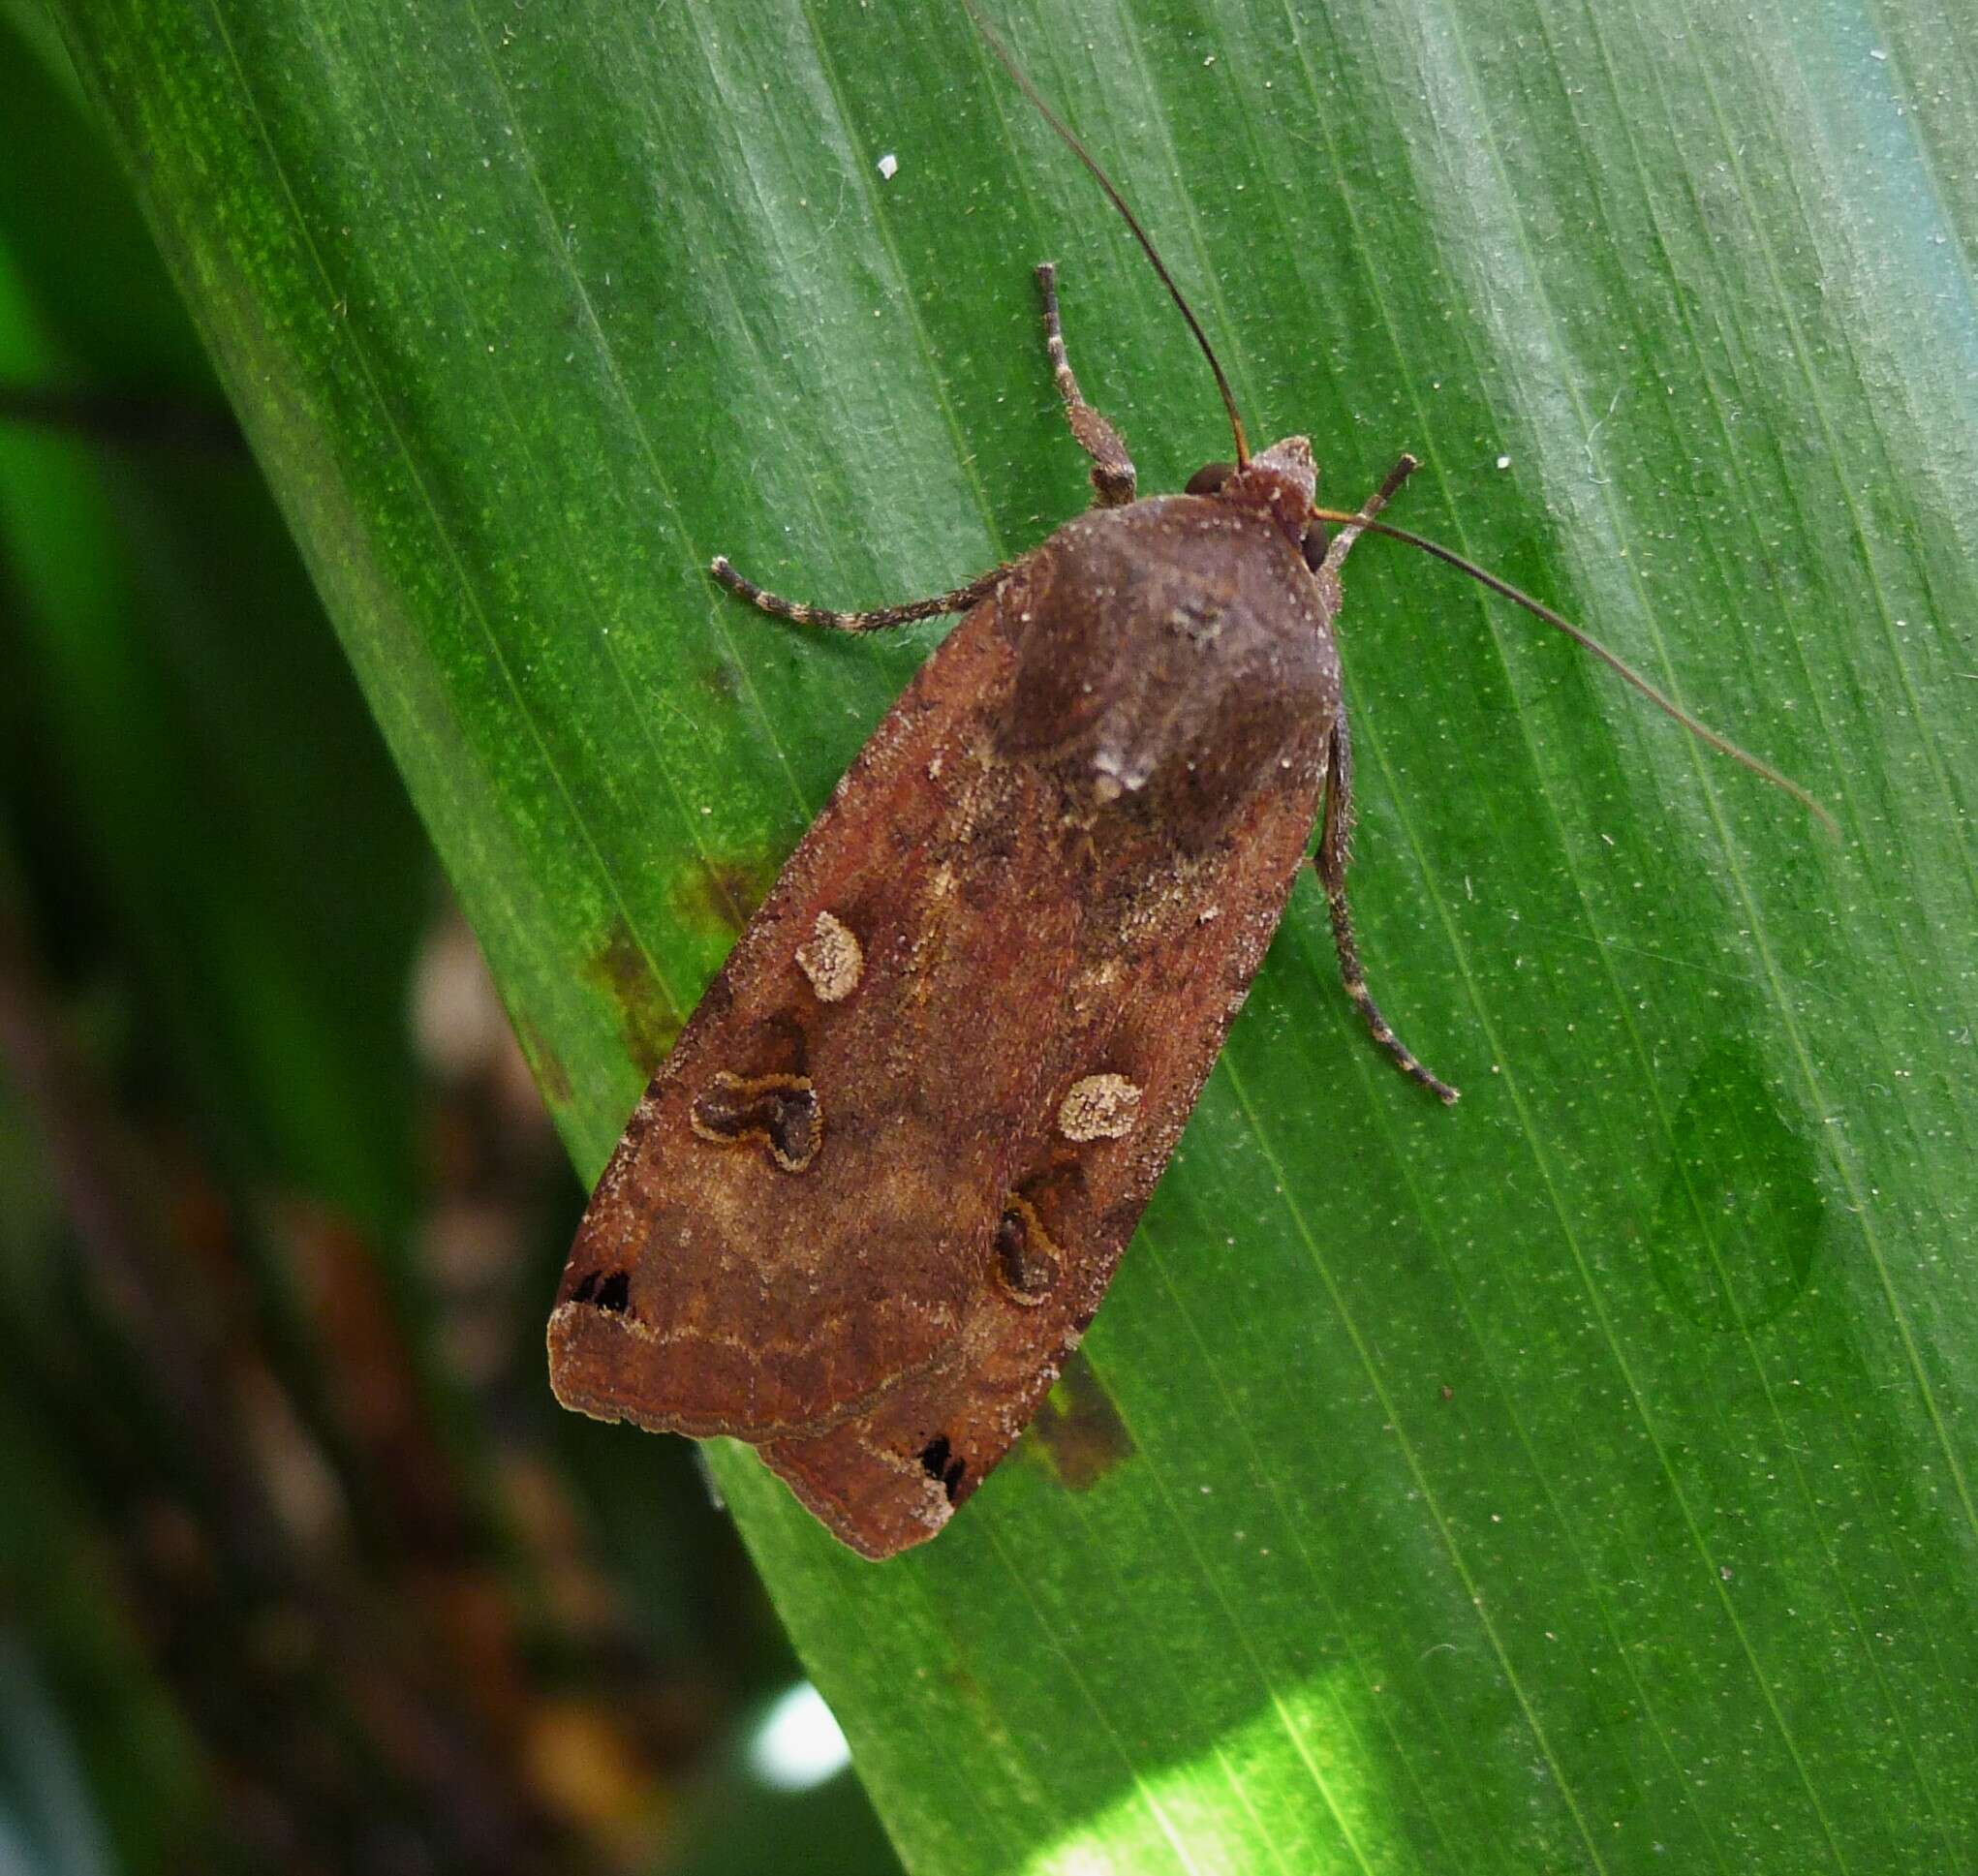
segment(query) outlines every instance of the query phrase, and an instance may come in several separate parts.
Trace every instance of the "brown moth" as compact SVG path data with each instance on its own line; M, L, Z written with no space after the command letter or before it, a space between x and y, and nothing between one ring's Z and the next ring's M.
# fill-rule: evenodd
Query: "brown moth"
M1252 456L1221 368L1139 225L1100 174L1207 353L1232 421L1238 463L1205 469L1181 495L1140 499L1125 444L1080 392L1062 340L1052 266L1038 267L1048 354L1072 435L1092 458L1096 507L1027 554L939 599L857 615L824 611L767 595L716 559L714 576L764 611L807 625L857 631L966 611L881 725L788 864L643 1097L597 1188L569 1260L548 1331L552 1386L565 1406L646 1428L748 1440L837 1537L881 1559L933 1536L1010 1448L1089 1324L1264 955L1308 851L1325 891L1345 989L1395 1063L1445 1102L1457 1097L1395 1038L1366 989L1345 901L1352 765L1333 630L1348 553L1413 468L1407 456L1352 515L1315 508L1314 454L1297 435ZM989 36L1021 86L1097 175L1098 169Z

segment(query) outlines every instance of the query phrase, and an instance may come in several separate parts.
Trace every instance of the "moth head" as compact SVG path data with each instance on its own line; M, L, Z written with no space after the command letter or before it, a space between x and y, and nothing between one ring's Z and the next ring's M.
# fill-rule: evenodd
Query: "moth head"
M1318 477L1308 439L1294 435L1277 443L1241 465L1215 462L1204 466L1189 481L1185 492L1264 511L1274 519L1293 544L1305 552L1309 564L1314 564L1307 540ZM1323 557L1323 532L1320 528L1316 547L1319 558Z

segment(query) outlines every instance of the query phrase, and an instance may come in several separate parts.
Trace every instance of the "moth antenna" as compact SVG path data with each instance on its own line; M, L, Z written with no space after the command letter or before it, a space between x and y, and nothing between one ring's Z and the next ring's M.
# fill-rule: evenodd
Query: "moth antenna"
M1117 187L1076 136L1045 101L1026 73L984 19L974 0L963 0L963 5L984 42L1033 106L1089 171L1128 227L1183 316L1211 369L1231 425L1238 466L1246 465L1251 459L1243 424L1229 383L1205 332L1149 236Z
M1356 523L1368 531L1395 538L1438 559L1552 626L1605 663L1626 683L1698 739L1795 799L1838 838L1839 830L1830 812L1804 787L1700 721L1593 636L1518 588L1439 543L1381 521L1365 521L1341 511L1314 507L1314 517L1336 524Z

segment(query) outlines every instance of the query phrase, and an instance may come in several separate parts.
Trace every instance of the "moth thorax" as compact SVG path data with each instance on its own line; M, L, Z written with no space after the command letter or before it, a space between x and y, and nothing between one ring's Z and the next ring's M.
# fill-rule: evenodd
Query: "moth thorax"
M1317 474L1309 440L1299 435L1279 441L1229 475L1221 484L1217 499L1268 511L1294 543L1302 541L1315 498Z
M1025 589L1002 613L1015 661L1008 694L996 719L998 753L1052 768L1071 817L1167 821L1185 845L1214 839L1329 723L1337 706L1337 673L1311 572L1267 507L1181 495L1093 514L1066 526L1035 558ZM1296 461L1285 469L1252 463L1248 471L1256 489L1296 486Z

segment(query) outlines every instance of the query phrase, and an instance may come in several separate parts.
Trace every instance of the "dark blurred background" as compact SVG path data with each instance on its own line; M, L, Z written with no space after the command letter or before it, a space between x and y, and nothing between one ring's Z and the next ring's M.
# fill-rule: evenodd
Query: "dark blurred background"
M885 1871L896 1866L688 1444L596 1427L557 1410L543 1381L542 1317L582 1198L309 582L58 51L26 12L0 6L0 1870Z

